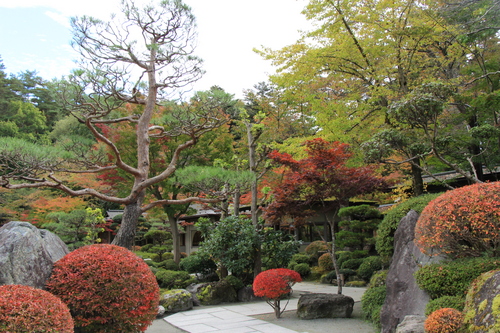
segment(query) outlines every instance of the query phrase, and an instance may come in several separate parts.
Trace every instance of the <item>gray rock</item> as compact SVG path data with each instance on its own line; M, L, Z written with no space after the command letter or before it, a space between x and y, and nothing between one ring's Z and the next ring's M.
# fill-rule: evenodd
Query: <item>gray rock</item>
M397 327L403 320L408 315L424 316L425 308L430 299L429 295L424 291L419 288L414 277L414 273L422 266L434 262L438 262L443 259L439 257L430 257L422 253L414 243L414 231L419 215L416 211L411 210L400 222L394 237L394 253L386 280L387 292L385 301L381 311L381 333L394 333Z
M15 284L25 285L43 289L46 281L50 276L54 263L68 253L69 251L66 245L59 237L47 230L40 230L28 222L19 222L13 221L6 224L0 228L0 268L0 285Z
M160 318L164 315L166 310L165 309L163 306L159 305L158 308L157 314L157 318Z
M297 306L297 315L299 319L335 318L350 318L353 310L354 302L353 298L345 295L339 294L309 293L311 294L302 294L299 299Z
M201 284L197 289L197 293L196 296L199 301L201 305L217 305L223 303L228 303L237 302L237 292L227 281L223 280L221 281Z
M466 302L464 311L465 317L465 326L472 332L500 332L500 314L498 310L500 301L500 270L497 270L484 273L474 280L469 289L466 298Z
M405 316L402 322L397 326L396 333L425 333L424 326L426 318L425 316L419 316L412 315L408 316Z
M253 288L247 286L242 288L237 292L239 302L247 302L254 301L262 299L261 298L254 295Z
M170 313L174 313L193 309L193 300L192 296L190 292L184 289L174 289L165 292L161 295L160 300L160 305L164 307L165 312Z

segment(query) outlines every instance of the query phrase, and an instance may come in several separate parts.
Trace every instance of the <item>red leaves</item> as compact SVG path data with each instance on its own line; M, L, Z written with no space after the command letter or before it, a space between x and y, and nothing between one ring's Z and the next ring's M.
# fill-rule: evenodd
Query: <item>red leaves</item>
M291 155L274 151L269 154L269 158L289 168L280 187L273 190L275 201L266 208L265 217L270 223L277 223L284 215L294 216L296 222L314 213L307 209L312 203L323 201L327 199L337 199L337 205L345 204L350 198L382 188L386 186L383 180L375 176L372 167L348 167L347 163L352 155L347 144L336 142L328 142L320 138L305 142L308 157L298 161L293 159Z
M4 285L0 287L0 328L2 332L57 332L68 333L73 332L73 320L67 306L57 297L46 291L23 285Z
M126 249L115 245L100 244L82 247L70 253L55 263L53 272L46 286L49 291L58 296L68 305L75 321L75 326L83 329L87 326L103 325L102 327L112 326L114 330L122 332L131 332L144 331L156 316L159 299L159 290L156 279L144 261Z
M421 251L430 255L436 250L447 254L453 257L480 256L486 253L492 256L498 255L500 243L500 183L494 182L467 186L447 192L430 202L428 206L423 210L416 227L415 234L415 240Z
M279 268L277 269L272 269L264 271L258 274L253 283L253 290L255 295L259 297L264 297L272 300L279 299L289 294L292 290L292 286L297 282L301 282L302 280L299 273L289 269Z

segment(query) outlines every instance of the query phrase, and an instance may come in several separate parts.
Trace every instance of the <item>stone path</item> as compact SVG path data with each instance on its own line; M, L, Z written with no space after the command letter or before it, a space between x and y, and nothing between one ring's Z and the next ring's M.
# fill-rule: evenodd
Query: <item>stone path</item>
M371 333L375 332L371 325L358 319L344 318L333 319L303 320L283 318L275 319L273 309L264 301L248 303L236 304L225 304L221 306L209 307L196 307L192 310L181 312L165 317L163 323L157 321L145 333L173 332L171 328L176 328L176 332L203 333L208 332L231 333L285 333L308 332L355 333ZM336 293L338 289L334 286L307 282L295 284L293 295L285 310L296 310L299 297L303 293ZM344 287L343 294L350 296L359 303L366 288L354 288ZM269 320L258 319L261 317ZM319 325L322 327L314 327Z

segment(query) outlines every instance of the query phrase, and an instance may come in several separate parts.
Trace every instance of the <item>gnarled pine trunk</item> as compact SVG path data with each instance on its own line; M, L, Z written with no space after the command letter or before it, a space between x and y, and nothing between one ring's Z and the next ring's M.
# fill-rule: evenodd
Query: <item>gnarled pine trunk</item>
M131 250L134 244L138 221L143 212L141 208L142 203L144 196L144 192L135 201L126 205L124 211L120 228L112 243L112 244L124 247Z

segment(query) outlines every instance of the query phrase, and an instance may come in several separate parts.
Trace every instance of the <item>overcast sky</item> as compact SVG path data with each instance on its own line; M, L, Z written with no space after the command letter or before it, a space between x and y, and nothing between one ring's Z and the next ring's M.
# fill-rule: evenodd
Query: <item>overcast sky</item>
M237 97L242 97L242 89L249 89L261 81L266 81L268 76L273 70L269 63L251 50L262 45L276 49L294 43L299 37L299 30L307 30L309 26L304 17L300 13L306 4L307 0L183 0L190 6L197 19L198 27L198 46L196 54L204 60L205 76L194 86L193 90L205 90L216 84ZM0 0L0 55L8 73L17 73L27 70L35 70L45 79L58 78L69 73L75 66L72 61L77 58L69 43L71 38L69 27L69 17L86 14L105 19L113 12L118 12L120 0Z

